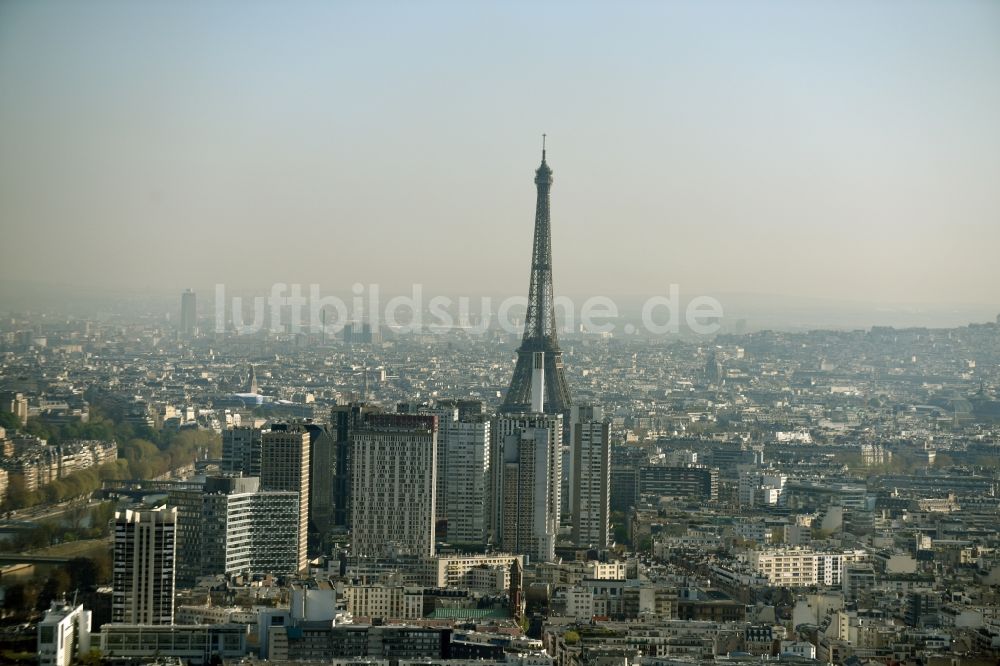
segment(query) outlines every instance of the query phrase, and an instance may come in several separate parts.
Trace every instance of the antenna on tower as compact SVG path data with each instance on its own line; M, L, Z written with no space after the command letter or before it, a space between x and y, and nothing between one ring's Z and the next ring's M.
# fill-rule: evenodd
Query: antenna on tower
M542 147L542 159L543 163L545 161L546 153L546 135L544 132L542 135L543 140Z

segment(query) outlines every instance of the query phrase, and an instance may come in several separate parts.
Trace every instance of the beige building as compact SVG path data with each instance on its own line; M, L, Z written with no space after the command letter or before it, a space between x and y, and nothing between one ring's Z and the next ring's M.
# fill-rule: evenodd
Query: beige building
M344 599L347 610L355 618L378 618L398 620L419 619L423 616L423 594L422 589L391 585L357 585L344 587Z
M869 561L868 553L863 550L848 550L837 552L818 552L808 548L786 548L782 549L770 549L750 552L750 563L757 572L766 577L774 585L793 587L823 585L838 586L842 585L844 568L849 564Z
M372 414L362 427L351 433L351 498L352 555L356 557L410 556L431 557L435 552L435 520L437 453L437 420L436 416L403 414Z
M481 570L490 570L503 569L506 573L504 578L505 582L505 588L509 588L510 578L510 568L514 561L519 561L523 568L523 556L505 554L460 555L438 556L437 561L437 587L452 587L474 589L473 579L482 581L484 575Z

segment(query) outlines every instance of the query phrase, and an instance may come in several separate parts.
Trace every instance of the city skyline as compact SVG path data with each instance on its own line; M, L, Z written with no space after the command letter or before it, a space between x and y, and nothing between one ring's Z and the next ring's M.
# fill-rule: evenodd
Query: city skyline
M295 0L291 4L12 0L0 7L0 275L0 658L18 666L213 666L223 664L393 666L984 666L1000 659L1000 319L993 248L1000 239L1000 5L983 0L739 1L489 3Z
M998 8L989 3L891 3L726 5L723 22L711 6L686 3L629 6L619 17L600 5L474 9L444 2L414 8L298 3L290 13L260 6L234 19L226 3L202 6L8 3L0 11L0 119L0 215L12 247L46 246L48 261L40 272L28 253L16 253L0 270L3 278L106 291L162 293L221 284L257 289L274 282L320 282L332 289L376 282L402 293L415 281L443 294L459 280L471 293L522 293L526 258L516 251L531 234L530 162L544 131L558 179L552 220L560 294L659 294L670 283L699 294L741 293L820 303L995 305L991 286L999 276L989 250L998 239L1000 132L992 118L1000 114ZM295 248L296 260L247 263L246 256L278 241ZM509 253L484 239L509 240Z

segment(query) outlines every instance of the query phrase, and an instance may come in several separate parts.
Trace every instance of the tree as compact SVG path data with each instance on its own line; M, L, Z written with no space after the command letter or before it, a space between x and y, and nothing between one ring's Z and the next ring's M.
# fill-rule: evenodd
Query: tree
M29 418L26 426L22 429L28 434L47 440L49 444L56 444L60 443L60 438L57 433L52 431L42 422L36 418Z
M949 455L945 453L937 453L936 456L934 466L940 468L945 468L953 466L955 463L954 459Z
M15 583L6 588L4 599L4 610L11 615L22 616L26 615L28 611L36 606L38 595L38 591L35 585L31 583Z
M70 586L74 589L87 589L95 587L99 582L98 576L99 572L98 564L94 559L83 557L78 557L70 560L67 564L67 568L70 573Z
M76 661L81 666L101 666L102 662L101 654L99 649L92 649L87 653L79 656Z
M43 611L49 608L52 601L61 597L70 590L70 575L64 569L54 569L40 591L38 595L36 606L36 610Z
M10 474L7 497L4 503L6 509L18 509L32 507L42 502L43 500L40 490L29 491L26 486L26 482L23 475L19 474Z
M21 428L21 423L19 418L12 412L0 410L0 426L8 430L17 430Z

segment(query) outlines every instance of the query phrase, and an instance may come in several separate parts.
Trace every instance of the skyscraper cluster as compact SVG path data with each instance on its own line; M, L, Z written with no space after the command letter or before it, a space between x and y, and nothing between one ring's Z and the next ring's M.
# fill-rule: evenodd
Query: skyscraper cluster
M520 568L524 562L553 562L561 529L567 527L574 547L604 549L609 543L610 429L599 408L572 403L555 328L549 210L552 175L544 153L536 175L537 199L527 319L509 389L499 413L488 415L481 400L438 399L417 405L398 404L394 412L361 401L334 406L328 423L276 421L224 429L219 474L169 487L166 506L154 511L120 511L115 523L114 621L128 626L172 623L174 584L189 588L205 577L222 575L248 580L268 576L293 577L308 570L310 558L330 553L334 542L347 547L348 556L359 561L433 561L440 545L472 552L500 551L495 555L467 556L457 575L483 589L508 591L517 617L523 605ZM354 609L401 607L404 599L421 604L415 591L377 585L350 590ZM197 334L194 294L188 290L182 297L181 334ZM258 393L252 367L246 391Z

